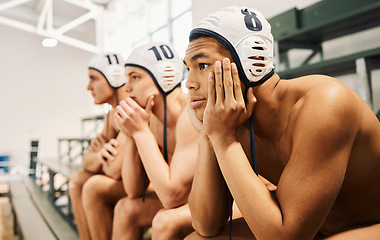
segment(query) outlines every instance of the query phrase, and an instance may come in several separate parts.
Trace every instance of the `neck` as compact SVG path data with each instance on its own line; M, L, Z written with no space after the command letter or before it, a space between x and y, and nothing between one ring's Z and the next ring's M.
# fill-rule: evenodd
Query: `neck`
M176 88L173 92L166 96L166 100L167 122L167 126L170 126L176 123L178 117L187 101L187 99L185 95L180 88ZM160 122L164 122L165 111L164 100L164 95L163 97L160 93L154 97L154 106L152 110L153 114L158 118Z
M118 102L120 103L120 101L124 100L127 96L127 94L125 90L124 91L123 87L118 87L120 88L116 89L118 101L116 101L116 96L115 92L114 94L110 100L109 104L114 108L116 107ZM115 91L114 89L113 91Z
M255 124L255 135L259 136L268 137L272 138L277 136L279 132L281 132L283 122L281 116L281 100L282 94L279 86L280 78L277 74L275 74L264 83L253 88L254 94L257 100L253 112Z

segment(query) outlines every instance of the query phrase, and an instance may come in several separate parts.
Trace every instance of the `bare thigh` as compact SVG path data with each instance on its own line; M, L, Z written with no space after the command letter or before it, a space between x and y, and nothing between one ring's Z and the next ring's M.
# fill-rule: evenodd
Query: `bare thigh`
M79 170L73 174L70 178L69 185L71 188L76 187L81 189L83 185L90 177L94 176L94 174L86 171L84 170Z
M243 218L238 218L232 221L231 231L231 235L233 240L254 240L256 239L253 235L248 226ZM208 239L227 240L231 239L229 237L228 222L226 226L223 230L221 234L215 237L207 238ZM201 236L196 232L191 233L186 239L187 240L207 239Z
M380 223L363 227L362 227L349 230L327 237L328 238L324 237L316 238L319 240L348 240L358 240L356 239L365 240L376 240L380 239Z
M114 205L120 199L126 196L123 185L121 180L116 180L104 175L98 174L99 175L92 176L85 184L84 190L84 194L88 197L93 197L95 202L97 198L102 198L104 202L110 204Z

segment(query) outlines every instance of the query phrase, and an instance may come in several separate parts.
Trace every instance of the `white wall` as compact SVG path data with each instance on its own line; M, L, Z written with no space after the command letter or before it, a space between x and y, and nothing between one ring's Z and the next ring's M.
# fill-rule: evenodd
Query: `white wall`
M45 48L41 46L42 37L2 25L0 25L1 36L0 41L0 112L0 154L10 155L11 165L21 165L28 164L30 140L36 138L41 141L41 154L46 157L57 157L57 138L62 137L80 137L81 118L91 116L102 112L103 108L99 106L94 106L91 94L86 90L87 82L87 63L93 54L60 43L54 48Z

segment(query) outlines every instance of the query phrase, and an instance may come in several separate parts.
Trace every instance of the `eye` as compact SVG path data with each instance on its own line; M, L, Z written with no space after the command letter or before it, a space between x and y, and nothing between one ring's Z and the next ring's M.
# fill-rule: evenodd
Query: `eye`
M209 64L204 63L200 63L199 65L199 69L202 70L203 70L209 66Z
M130 78L131 80L136 81L140 79L140 76L136 75L132 75Z

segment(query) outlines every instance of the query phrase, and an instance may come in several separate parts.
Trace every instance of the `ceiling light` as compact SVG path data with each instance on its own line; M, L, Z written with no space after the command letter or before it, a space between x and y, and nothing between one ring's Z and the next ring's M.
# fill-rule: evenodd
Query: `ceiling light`
M47 39L43 39L42 44L44 47L55 47L57 44L57 40L55 39L49 38L45 38Z

